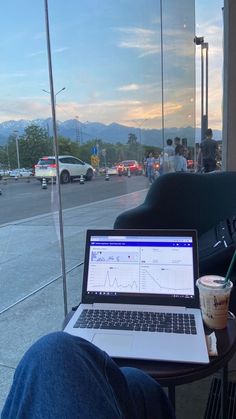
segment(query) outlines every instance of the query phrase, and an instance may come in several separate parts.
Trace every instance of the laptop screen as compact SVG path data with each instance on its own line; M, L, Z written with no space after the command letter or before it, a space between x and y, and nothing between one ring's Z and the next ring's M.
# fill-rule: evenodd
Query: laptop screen
M192 231L146 230L135 231L131 230L94 230L87 233L87 240L85 260L84 285L84 295L92 298L96 301L123 301L132 299L150 304L151 300L165 303L174 300L178 306L178 301L195 299L195 282L197 275L196 233Z

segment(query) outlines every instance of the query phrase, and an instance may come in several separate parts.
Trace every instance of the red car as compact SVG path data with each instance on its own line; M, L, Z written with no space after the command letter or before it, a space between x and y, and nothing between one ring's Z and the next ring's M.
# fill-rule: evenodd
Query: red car
M133 174L138 175L143 173L143 168L141 164L140 164L135 160L125 160L118 164L117 168L119 176L123 174L126 175L128 174L128 170L130 170L130 174Z

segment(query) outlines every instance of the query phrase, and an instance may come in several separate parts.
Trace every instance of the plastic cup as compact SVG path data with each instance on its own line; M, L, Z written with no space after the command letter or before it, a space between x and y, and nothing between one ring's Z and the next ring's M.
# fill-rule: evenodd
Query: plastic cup
M199 278L196 283L199 290L200 306L204 323L211 329L223 329L227 327L228 310L230 295L233 285L231 281L227 281L225 285L225 278L220 276L214 275L208 275Z

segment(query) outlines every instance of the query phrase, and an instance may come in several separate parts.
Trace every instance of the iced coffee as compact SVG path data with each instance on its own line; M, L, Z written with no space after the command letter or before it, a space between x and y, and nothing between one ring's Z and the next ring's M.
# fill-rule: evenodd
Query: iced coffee
M204 323L210 328L215 329L223 329L227 326L228 309L231 290L233 285L231 281L227 281L225 284L225 278L220 276L212 275L208 275L202 277L197 280L197 286L199 290L200 306Z

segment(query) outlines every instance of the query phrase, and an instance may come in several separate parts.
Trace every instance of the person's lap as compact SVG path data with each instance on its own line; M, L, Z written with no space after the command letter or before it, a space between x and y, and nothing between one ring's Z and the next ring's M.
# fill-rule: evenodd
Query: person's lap
M162 388L150 377L141 371L133 368L118 368L114 361L105 353L85 340L75 337L63 332L56 332L39 339L26 353L19 364L15 374L13 384L3 410L1 419L23 419L77 418L103 418L152 419L156 418L161 419L174 418L174 413Z

